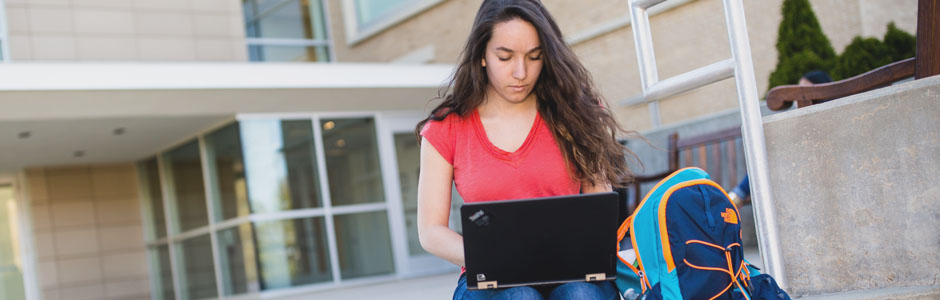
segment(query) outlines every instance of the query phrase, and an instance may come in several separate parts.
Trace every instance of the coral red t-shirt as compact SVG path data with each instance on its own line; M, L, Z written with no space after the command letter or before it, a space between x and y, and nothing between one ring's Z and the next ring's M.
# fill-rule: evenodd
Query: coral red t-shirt
M429 121L422 129L420 133L454 168L454 181L458 192L466 203L578 194L580 190L580 182L569 175L567 165L550 129L538 114L523 144L515 152L508 152L498 148L489 141L478 113L475 109L470 115L463 117L451 112L443 121Z

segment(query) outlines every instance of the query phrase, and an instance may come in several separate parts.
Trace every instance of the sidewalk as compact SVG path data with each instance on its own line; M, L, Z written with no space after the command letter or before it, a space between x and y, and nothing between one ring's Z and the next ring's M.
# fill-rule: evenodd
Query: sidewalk
M361 286L317 292L303 296L308 299L328 300L365 299L406 300L416 299L439 300L452 298L458 277L458 273L447 273L442 275L435 275L426 277L414 278L392 281L373 285Z

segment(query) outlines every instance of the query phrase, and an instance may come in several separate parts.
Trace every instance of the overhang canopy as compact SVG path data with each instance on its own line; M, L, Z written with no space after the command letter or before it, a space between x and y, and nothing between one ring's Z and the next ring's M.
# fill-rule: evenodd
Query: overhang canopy
M134 161L143 158L221 122L232 120L236 114L255 113L293 113L351 111L356 112L387 111L423 111L446 82L454 67L449 65L339 64L199 63L153 64L119 63L12 63L0 65L0 173L15 171L25 167ZM116 128L123 128L124 134L114 135ZM76 158L76 151L84 154Z

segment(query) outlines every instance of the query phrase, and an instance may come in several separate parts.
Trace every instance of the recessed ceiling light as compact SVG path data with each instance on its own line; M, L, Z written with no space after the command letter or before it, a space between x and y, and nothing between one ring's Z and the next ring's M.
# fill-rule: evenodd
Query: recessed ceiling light
M23 131L18 134L18 138L21 139L26 139L32 136L30 131Z
M125 133L126 131L127 130L123 127L118 127L113 130L113 135L121 135Z
M82 150L78 150L73 153L73 156L77 158L83 157L85 154L86 153Z

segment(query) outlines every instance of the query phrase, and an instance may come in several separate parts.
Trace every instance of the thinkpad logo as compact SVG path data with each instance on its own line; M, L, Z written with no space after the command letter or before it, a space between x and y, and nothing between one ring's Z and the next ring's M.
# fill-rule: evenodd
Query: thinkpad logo
M481 210L473 214L469 217L470 221L475 221L480 217L484 215L483 211Z

